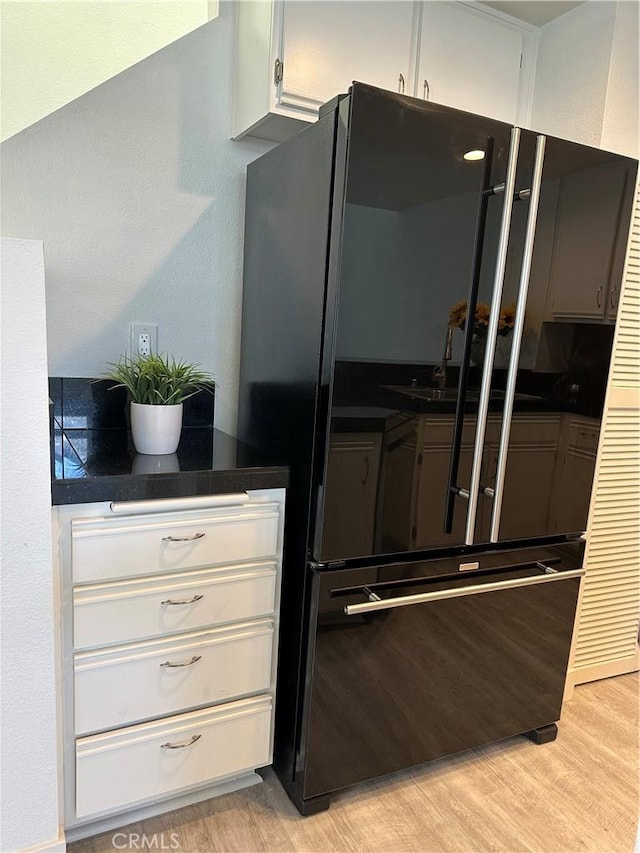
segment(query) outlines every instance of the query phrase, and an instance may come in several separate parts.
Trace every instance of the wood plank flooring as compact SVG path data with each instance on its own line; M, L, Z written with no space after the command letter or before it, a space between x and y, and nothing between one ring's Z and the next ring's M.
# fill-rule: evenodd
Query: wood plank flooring
M488 852L533 853L632 853L638 825L639 766L638 721L639 678L636 673L576 687L573 699L565 704L557 741L539 747L524 738L516 738L360 785L334 796L330 811L302 819L284 793L275 775L269 771L263 784L116 830L149 835L163 833L164 844L179 843L179 853L286 853L393 853ZM113 831L69 845L69 853L113 853Z

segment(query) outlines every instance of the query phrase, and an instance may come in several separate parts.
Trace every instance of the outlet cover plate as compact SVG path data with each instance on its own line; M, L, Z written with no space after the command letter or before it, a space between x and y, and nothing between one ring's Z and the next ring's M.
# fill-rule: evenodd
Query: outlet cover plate
M131 356L139 353L139 348L138 344L141 334L145 334L149 335L150 349L152 353L158 353L158 323L130 323L130 343L129 347Z

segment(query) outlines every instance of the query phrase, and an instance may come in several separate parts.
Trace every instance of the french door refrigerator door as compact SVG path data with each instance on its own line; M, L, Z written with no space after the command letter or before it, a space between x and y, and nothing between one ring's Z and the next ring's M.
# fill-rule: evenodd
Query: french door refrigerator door
M336 301L326 309L332 344L324 351L325 371L330 376L328 429L318 445L323 465L313 555L319 562L566 535L584 530L593 470L575 479L572 500L557 501L554 488L562 478L570 415L600 416L602 405L593 400L604 386L611 347L611 326L603 307L600 327L586 335L563 314L551 314L550 299L565 305L567 287L580 293L580 253L573 219L606 178L615 179L607 204L594 203L588 211L596 257L608 257L607 270L620 267L620 223L626 221L636 167L633 161L430 103L357 84L342 106L348 131L341 227L333 238ZM577 402L570 377L581 362L586 386ZM568 518L567 503L580 509ZM593 297L604 305L604 290Z
M312 680L308 695L306 746L304 752L304 799L313 798L360 781L551 724L559 719L580 579L581 543L570 545L500 553L494 569L461 577L455 559L440 569L445 575L433 577L442 561L361 569L315 573L313 590L318 610ZM483 566L490 565L489 555L484 555ZM504 555L511 554L511 567Z
M471 486L470 506L475 493L477 501L475 520L469 515L466 541L506 541L581 533L586 527L617 309L617 301L624 263L637 163L616 154L522 131L516 183L525 193L515 195L501 301L500 325L490 375L489 400L496 398L497 406L490 410L485 438L477 459L482 472Z

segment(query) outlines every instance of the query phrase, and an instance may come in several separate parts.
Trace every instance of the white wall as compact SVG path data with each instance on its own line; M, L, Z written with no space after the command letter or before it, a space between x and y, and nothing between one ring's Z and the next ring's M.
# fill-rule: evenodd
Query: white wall
M128 327L131 320L159 322L159 349L202 364L217 377L215 426L233 432L237 405L245 165L271 146L260 140L230 142L231 51L233 36L233 8L223 1L220 16L2 144L2 218L3 234L44 240L47 264L47 310L49 370L51 375L97 376L128 347Z
M2 258L0 379L1 383L0 445L3 464L0 497L1 617L1 820L0 851L10 851L55 841L58 835L58 782L56 736L56 691L54 641L54 602L51 563L50 477L43 248L40 242L22 240L2 240Z
M601 143L603 148L637 158L640 152L639 139L640 72L638 51L640 6L636 0L631 1L616 3L616 15L607 93Z
M217 4L201 0L156 0L152 3L126 0L83 0L79 2L64 0L49 0L45 3L32 0L5 0L0 4L2 61L1 138L5 139L25 128L147 56L215 17Z
M617 3L600 0L590 0L541 28L539 34L540 40L531 121L531 127L542 132L595 146L600 146L606 97Z

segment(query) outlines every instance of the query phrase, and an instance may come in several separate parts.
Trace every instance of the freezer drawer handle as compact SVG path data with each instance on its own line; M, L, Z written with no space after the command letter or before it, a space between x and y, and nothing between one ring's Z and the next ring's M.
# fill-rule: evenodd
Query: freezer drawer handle
M195 734L187 741L180 743L172 743L168 742L160 745L160 749L182 749L188 747L192 745L202 738L202 734Z
M171 605L175 606L188 605L196 602L204 598L204 594L195 594L191 599L185 600L175 600L169 599L161 601L161 605Z
M585 573L585 569L577 569L563 572L547 573L530 577L484 584L479 584L453 589L435 591L408 596L401 596L389 599L345 606L344 613L349 616L381 610L390 609L416 604L427 603L480 594L519 588L552 582L582 577Z

